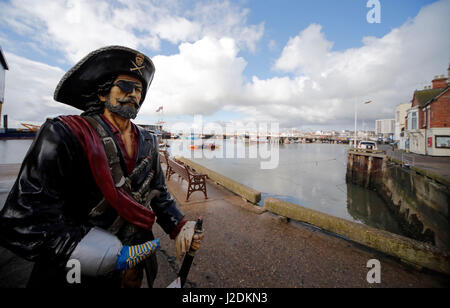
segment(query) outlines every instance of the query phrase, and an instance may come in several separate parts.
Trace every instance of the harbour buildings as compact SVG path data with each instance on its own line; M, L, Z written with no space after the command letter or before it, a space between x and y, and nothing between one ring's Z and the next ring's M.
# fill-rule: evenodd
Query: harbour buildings
M395 128L395 119L379 119L381 120L376 120L376 128L375 128L377 136L383 138L387 138L391 139L394 134Z
M406 135L406 150L413 153L425 155L438 156L450 156L450 88L448 83L448 79L445 75L435 76L432 82L432 86L426 86L423 90L415 91L411 103L411 107L407 112L406 125L405 129Z

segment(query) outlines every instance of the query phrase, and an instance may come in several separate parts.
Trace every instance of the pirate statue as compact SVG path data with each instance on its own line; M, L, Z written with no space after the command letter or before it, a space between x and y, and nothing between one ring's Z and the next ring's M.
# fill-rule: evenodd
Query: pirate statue
M17 179L0 214L0 244L24 258L35 262L28 287L68 286L66 263L73 259L79 261L81 273L81 287L141 287L144 269L150 286L156 277L157 265L154 251L159 245L159 240L152 235L152 226L155 220L175 243L179 256L190 249L197 250L200 246L203 236L193 233L195 222L186 220L168 191L160 164L157 137L129 121L135 118L143 102L154 75L155 67L150 59L137 51L122 46L109 46L92 52L78 63L62 78L55 91L54 97L56 101L84 110L81 116L59 116L44 123L25 157Z

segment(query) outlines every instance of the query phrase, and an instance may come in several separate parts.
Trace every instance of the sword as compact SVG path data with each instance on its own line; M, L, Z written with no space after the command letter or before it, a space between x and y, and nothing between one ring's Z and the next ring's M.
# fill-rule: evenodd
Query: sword
M166 288L182 288L184 285L187 279L187 277L195 255L195 250L194 252L191 248L186 254L183 261L182 265L178 274L178 277ZM196 234L200 234L204 232L202 227L203 221L202 217L201 217L199 218L198 218L194 229L195 231L194 235Z

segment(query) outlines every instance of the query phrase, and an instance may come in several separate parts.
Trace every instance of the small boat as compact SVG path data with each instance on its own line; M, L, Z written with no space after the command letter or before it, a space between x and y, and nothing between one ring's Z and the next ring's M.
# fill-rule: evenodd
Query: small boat
M198 149L202 149L202 145L189 145L189 148L192 150Z
M213 143L205 143L207 144L193 145L189 145L189 147L191 150L200 149L207 149L214 150L219 146L217 146Z
M213 143L206 143L208 144L203 144L203 149L207 149L214 150L216 149L216 145Z

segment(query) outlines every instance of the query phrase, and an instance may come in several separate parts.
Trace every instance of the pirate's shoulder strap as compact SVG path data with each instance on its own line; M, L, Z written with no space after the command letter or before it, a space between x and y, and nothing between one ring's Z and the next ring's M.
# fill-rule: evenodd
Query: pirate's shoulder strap
M116 187L122 187L125 183L125 178L120 164L120 160L118 150L115 143L113 139L96 119L90 116L83 116L84 119L90 123L90 124L95 130L99 136L102 141L110 168L111 174Z
M82 116L95 130L99 136L102 141L105 151L113 180L116 187L122 187L126 182L123 172L121 168L119 155L117 147L113 139L96 119L90 116ZM89 216L94 217L101 215L106 211L109 205L104 197L90 212Z

